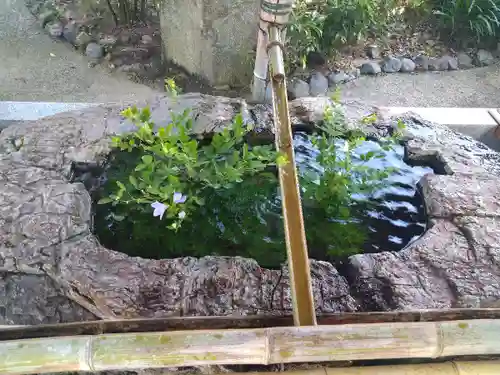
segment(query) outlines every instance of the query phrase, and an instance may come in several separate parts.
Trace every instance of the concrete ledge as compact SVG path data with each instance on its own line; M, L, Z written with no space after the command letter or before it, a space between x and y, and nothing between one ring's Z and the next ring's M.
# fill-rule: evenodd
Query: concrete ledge
M448 126L454 130L471 137L483 143L492 149L500 152L500 114L496 108L459 108L447 107L439 108L435 107L431 108L403 107L381 107L381 110L384 115L399 115L408 112L414 112L426 120L436 123Z
M494 126L498 125L497 123L489 113L490 110L496 111L496 108L465 108L443 107L433 107L429 108L413 107L381 107L382 111L390 115L399 115L410 111L419 115L423 118L429 121L453 127L454 126L472 126L476 125L483 126Z
M99 103L71 103L49 102L24 102L0 101L0 131L19 122L26 121L31 121L64 112L81 109L93 106L99 105Z
M99 105L99 103L72 103L50 102L22 102L4 101L0 103L0 121L30 121L39 119L43 117L50 116L58 113L81 109L88 107Z

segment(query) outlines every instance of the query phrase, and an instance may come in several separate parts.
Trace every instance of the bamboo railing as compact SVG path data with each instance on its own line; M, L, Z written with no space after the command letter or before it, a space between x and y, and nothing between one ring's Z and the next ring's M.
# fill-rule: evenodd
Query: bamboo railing
M174 366L222 365L227 364L263 365L289 363L402 359L420 358L433 359L461 356L500 355L500 320L491 319L432 322L380 323L297 327L282 327L243 329L226 329L124 333L36 338L0 342L0 374L26 374L65 371L101 371L119 369L159 368Z
M250 316L173 317L161 318L104 320L30 326L1 326L0 331L0 341L16 340L34 338L106 334L121 333L179 331L221 329L244 329L282 327L294 326L293 316L254 315ZM440 322L459 320L500 319L500 308L467 308L463 309L450 309L440 310L436 309L407 311L371 312L338 313L318 316L317 324L322 326L329 325L383 323Z

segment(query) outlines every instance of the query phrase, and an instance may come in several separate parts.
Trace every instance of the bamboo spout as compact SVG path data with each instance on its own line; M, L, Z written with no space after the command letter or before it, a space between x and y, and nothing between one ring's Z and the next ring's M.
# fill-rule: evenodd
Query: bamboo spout
M271 71L274 117L277 149L287 157L288 163L279 167L279 175L283 209L285 232L292 298L294 322L296 326L311 325L316 325L316 320L309 265L299 186L294 154L292 133L290 123L283 56L279 29L272 25L269 29L269 57L271 64Z

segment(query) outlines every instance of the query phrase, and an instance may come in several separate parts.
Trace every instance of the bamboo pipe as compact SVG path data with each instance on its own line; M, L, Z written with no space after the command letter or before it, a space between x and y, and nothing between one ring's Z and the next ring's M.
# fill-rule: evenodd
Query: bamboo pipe
M209 365L259 364L263 365L287 363L299 363L368 360L407 359L411 358L430 359L464 356L500 355L500 320L485 320L439 322L355 324L330 326L289 327L257 329L181 331L165 332L112 334L30 339L0 342L0 373L5 375L73 371L98 371ZM470 375L475 372L463 372Z
M269 31L269 59L271 63L271 73L275 132L276 148L287 157L288 163L279 167L279 175L283 212L288 265L289 269L294 321L296 326L307 325L316 325L316 317L310 272L306 239L298 179L293 146L293 140L288 109L288 103L282 47L280 37L280 30L275 26L270 26Z
M260 0L260 16L256 55L254 66L252 89L252 101L257 102L265 102L266 93L268 66L268 54L266 49L269 38L266 32L270 25L278 26L284 30L284 26L288 23L289 16L292 11L294 0ZM285 33L283 30L283 38Z
M258 32L257 46L254 70L253 76L252 95L252 101L257 102L264 102L265 100L267 81L268 61L268 57L266 48L267 42L267 35L264 30L266 29L267 25L264 21L260 21L260 26Z

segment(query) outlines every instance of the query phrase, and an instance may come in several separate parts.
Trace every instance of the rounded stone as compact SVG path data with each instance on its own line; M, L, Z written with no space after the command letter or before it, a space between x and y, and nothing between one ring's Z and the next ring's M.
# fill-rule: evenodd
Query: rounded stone
M290 82L289 86L289 90L291 94L291 95L294 99L297 98L305 97L309 96L310 88L308 83L303 80L295 78L293 78Z
M430 58L428 61L428 69L431 71L443 71L448 69L448 64L443 62L436 58Z
M482 49L479 49L477 53L475 60L476 65L479 66L487 66L492 64L496 61L492 53L486 50Z
M360 72L362 74L371 75L375 75L381 73L381 68L379 64L375 62L366 62L361 65Z
M87 33L83 31L79 33L78 33L75 39L75 45L82 48L85 48L89 42L90 43L92 41L92 37Z
M353 79L350 75L345 72L333 72L328 75L329 84L333 86L339 84L347 82Z
M105 35L99 40L99 44L107 48L111 48L113 47L117 44L118 40L115 36L111 35Z
M381 55L380 50L377 45L371 45L366 48L366 53L369 58L374 59L380 59Z
M317 71L312 73L310 79L309 83L309 87L310 91L309 92L311 96L325 96L327 93L329 87L329 83L327 78L320 72Z
M63 27L62 23L58 22L53 22L55 23L49 23L46 25L46 29L50 36L54 38L58 38L62 36L63 32Z
M416 67L416 66L415 62L408 58L402 58L401 61L401 67L400 71L402 72L409 73L414 71Z
M146 44L151 44L153 43L153 39L152 36L148 35L143 35L141 38L141 43Z
M416 70L425 71L429 69L429 57L425 55L417 55L413 60L415 64L415 68Z
M87 45L85 52L86 56L92 59L96 60L102 58L104 54L104 48L100 45L98 43L92 42Z
M67 41L72 44L75 44L78 34L78 27L75 22L70 22L64 26L63 33L63 38Z
M468 54L464 52L461 52L457 54L457 58L458 66L460 69L469 69L474 67L473 60Z
M457 70L458 68L458 63L457 59L451 56L447 55L440 57L436 62L439 68L435 70L443 70L441 71L448 70Z
M383 62L381 66L382 71L386 73L395 73L400 71L402 66L402 62L400 59L393 57L386 57Z

